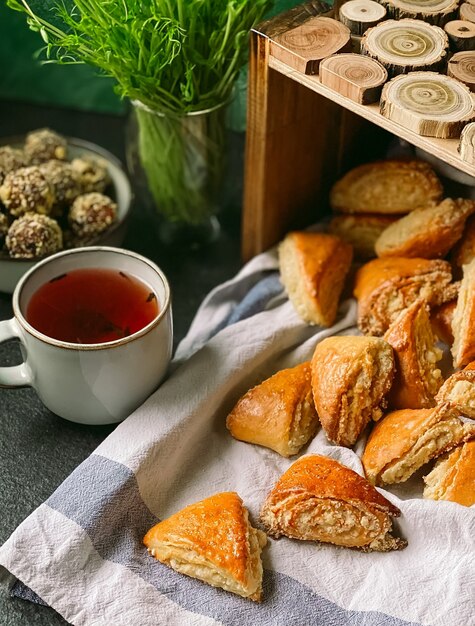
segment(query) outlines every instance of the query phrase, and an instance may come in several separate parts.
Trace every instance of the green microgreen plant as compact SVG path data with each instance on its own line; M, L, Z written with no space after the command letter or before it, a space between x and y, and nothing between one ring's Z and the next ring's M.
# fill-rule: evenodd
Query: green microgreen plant
M249 29L273 6L273 0L6 0L8 7L26 14L29 27L41 35L45 44L41 54L44 62L64 64L87 63L115 79L117 92L122 96L146 106L137 113L139 155L158 209L170 219L193 221L192 203L187 182L190 178L189 154L180 124L171 124L168 118L182 118L190 113L216 108L229 101L238 73L246 61ZM208 157L218 149L218 128L211 131L212 142L206 148ZM209 209L203 196L201 208L194 215L198 222ZM220 160L216 154L210 161L210 169ZM210 189L209 179L203 188ZM214 177L211 170L207 178Z

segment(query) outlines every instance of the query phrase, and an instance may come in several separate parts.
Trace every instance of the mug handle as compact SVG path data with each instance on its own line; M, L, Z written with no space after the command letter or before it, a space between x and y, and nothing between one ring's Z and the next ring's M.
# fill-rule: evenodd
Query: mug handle
M0 367L0 388L7 388L31 386L33 381L33 379L29 369L25 362L17 366L5 367ZM13 318L9 320L0 322L0 343L1 343L14 338L21 338L21 334L16 320Z

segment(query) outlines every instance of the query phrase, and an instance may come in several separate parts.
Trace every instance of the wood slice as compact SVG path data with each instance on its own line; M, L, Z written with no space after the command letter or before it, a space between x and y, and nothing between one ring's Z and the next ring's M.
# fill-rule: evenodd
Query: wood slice
M300 72L307 74L316 74L320 63L323 58L340 51L350 50L350 31L345 25L331 18L325 17L315 17L298 26L274 37L271 41L271 55Z
M461 159L475 166L475 123L470 123L465 126L462 131L460 138L460 143L458 149Z
M475 26L472 22L460 20L454 20L447 23L444 28L449 37L451 48L457 51L466 50L475 50Z
M361 44L361 52L381 62L386 68L390 77L403 73L416 70L438 70L445 60L448 49L448 38L443 29L425 23L419 20L407 19L400 20L388 20L368 30L363 37Z
M452 77L467 85L473 93L475 90L475 51L462 51L453 55L448 64L447 71L448 76Z
M371 58L356 54L337 54L323 60L320 65L320 79L321 83L360 104L369 104L379 100L383 84L387 81L388 75L386 69L377 61Z
M455 18L457 10L459 4L459 0L378 0L382 5L386 7L389 17L397 19L408 18L420 19L427 23L442 26L448 21Z
M380 104L380 111L383 116L396 122L420 135L443 138L449 138L458 137L464 125L475 119L474 102L471 92L465 85L450 77L433 72L415 72L410 74L398 76L386 84L383 88Z
M469 3L470 2L465 2L460 5L459 12L459 16L460 20L471 21L469 22L475 23L475 4Z
M386 10L384 6L372 0L349 0L340 7L339 14L339 20L349 28L352 34L361 36L365 33L367 29L376 25L386 17Z

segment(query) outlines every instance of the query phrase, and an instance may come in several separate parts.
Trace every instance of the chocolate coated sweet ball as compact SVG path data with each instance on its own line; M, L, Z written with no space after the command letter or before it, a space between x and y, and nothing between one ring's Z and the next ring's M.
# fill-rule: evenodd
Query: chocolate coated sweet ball
M0 212L0 244L2 244L8 231L9 225L7 216L3 213Z
M84 157L73 159L71 163L72 167L78 174L82 189L82 193L98 192L102 193L110 183L110 178L107 167L107 162L101 159L90 156L84 156Z
M12 216L17 217L29 212L35 212L43 214L49 214L54 204L55 198L53 186L49 183L40 169L36 166L29 166L17 170L8 174L0 187L0 199Z
M55 220L47 216L35 213L27 213L11 223L6 239L6 245L11 257L29 259L40 257L60 251L63 246L63 241L61 228Z
M94 192L86 194L77 197L70 209L68 217L69 224L74 234L79 237L90 239L102 233L110 227L115 221L117 217L117 206L109 197L99 193Z
M41 129L29 133L26 137L25 144L25 153L30 163L37 164L48 161L52 159L65 160L67 156L67 143L65 139L55 132L49 129Z
M69 162L57 160L51 160L40 165L39 168L44 176L54 189L55 197L54 209L62 209L71 204L77 196L81 194L81 187L78 175Z
M4 179L7 174L27 165L27 160L23 151L9 146L0 147L0 185L3 183Z

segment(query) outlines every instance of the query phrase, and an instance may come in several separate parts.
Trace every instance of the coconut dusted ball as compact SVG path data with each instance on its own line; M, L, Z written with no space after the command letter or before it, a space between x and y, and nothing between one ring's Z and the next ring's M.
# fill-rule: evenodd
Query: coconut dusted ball
M72 203L77 196L81 194L81 186L78 175L69 162L57 160L51 160L40 165L39 168L44 176L54 189L55 197L54 209L62 209ZM54 214L57 211L53 210Z
M107 163L105 160L89 156L84 156L84 157L73 159L71 163L72 167L78 174L82 189L82 193L98 192L102 193L110 183L110 179L107 167Z
M49 214L55 202L55 198L53 186L49 183L37 165L28 167L22 168L8 174L0 187L0 199L12 216L17 217L29 212L35 212L43 214Z
M28 159L31 164L39 164L54 159L61 160L65 160L67 156L67 143L65 139L55 132L48 129L41 129L29 133L26 137L24 150Z
M6 239L6 246L11 257L29 259L40 257L57 252L63 248L63 240L61 228L55 220L47 216L35 213L27 213L11 223Z
M6 175L9 173L14 171L27 165L27 160L23 151L9 146L0 147L0 184L2 184Z
M117 205L107 196L96 192L85 194L77 197L70 209L68 217L69 225L76 236L83 238L92 238L102 233L110 227L117 217Z
M8 219L6 215L2 213L0 213L0 244L3 242L8 231L9 225Z

